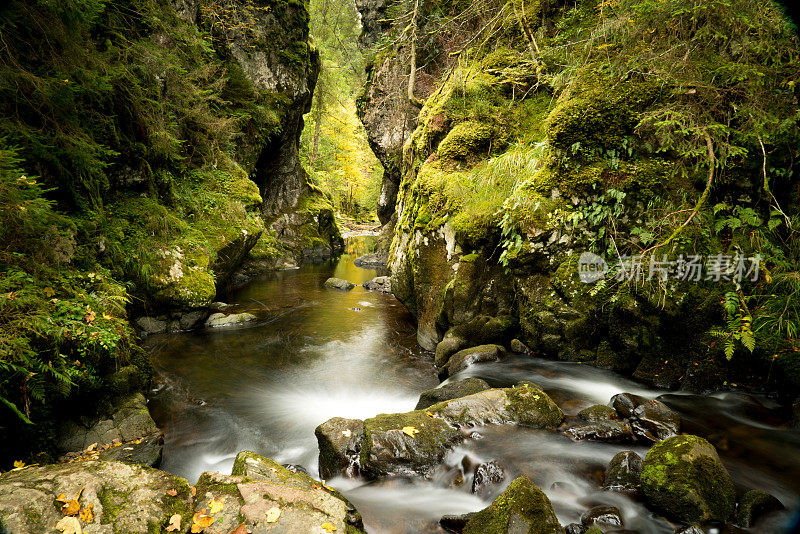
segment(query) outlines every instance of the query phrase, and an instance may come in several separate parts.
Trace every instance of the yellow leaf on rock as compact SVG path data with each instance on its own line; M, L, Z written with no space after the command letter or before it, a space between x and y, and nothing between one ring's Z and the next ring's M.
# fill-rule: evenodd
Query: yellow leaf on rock
M26 466L25 462L20 460L16 460L13 464L15 469L20 469Z
M199 533L213 524L215 520L212 516L207 514L205 508L199 512L194 514L193 519L193 523L191 528L191 532L195 534Z
M273 507L266 512L266 522L273 523L277 521L281 513L281 509L277 507Z
M414 427L412 426L407 426L402 428L402 432L407 435L413 438L419 431Z
M66 498L65 493L61 493L55 500L57 502L67 503L67 499Z
M173 487L172 489L166 491L166 494L175 497L173 496L177 496L177 489L176 491Z
M75 499L73 499L64 504L63 504L61 508L61 512L66 516L74 516L78 514L81 508L80 503Z
M93 508L94 503L90 503L90 504L82 508L79 513L79 518L86 523L93 523L94 519Z
M165 530L169 532L179 531L181 527L181 522L182 518L181 514L175 514L170 517L169 523Z
M55 528L60 531L64 534L82 534L82 529L80 523L78 519L74 517L63 517L55 526Z
M330 533L338 530L336 526L329 522L325 522L320 526L328 533Z
M224 505L222 500L211 500L209 503L210 510L209 511L210 514L216 514L220 512L224 509Z
M425 411L426 415L432 418L434 417L434 414L432 412L428 411Z
M190 486L191 494L192 497L195 497L196 495L196 491L197 491L195 486Z

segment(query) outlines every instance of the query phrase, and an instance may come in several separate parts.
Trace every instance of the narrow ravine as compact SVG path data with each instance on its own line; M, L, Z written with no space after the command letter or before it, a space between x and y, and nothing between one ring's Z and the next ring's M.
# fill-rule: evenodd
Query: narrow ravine
M230 296L227 302L237 310L255 314L259 321L245 328L150 336L146 343L160 377L152 394L151 411L166 437L162 468L194 482L203 471L229 472L238 451L251 450L285 464L298 465L316 477L318 473L315 427L332 417L367 418L377 414L412 411L421 392L438 384L431 354L418 349L411 315L391 296L366 290L359 285L349 293L325 289L322 283L331 275L360 284L382 273L354 266L353 259L371 250L373 238L348 238L347 253L337 261L267 275ZM611 457L631 445L571 441L563 434L506 426L477 429L468 440L451 452L433 480L392 479L369 482L336 478L328 483L341 490L358 507L370 532L434 532L442 515L466 513L484 508L516 476L527 475L548 494L562 524L574 523L589 506L610 505L621 509L628 531L647 533L672 532L673 527L625 495L601 491L603 473ZM778 497L791 512L797 511L800 473L800 432L778 428L786 418L785 408L767 399L730 392L707 397L651 390L615 374L585 365L515 355L494 363L474 365L449 380L478 376L496 387L507 387L525 379L540 384L569 416L595 403L606 403L615 393L630 392L661 400L683 416L684 431L703 436L714 442L737 484L762 488ZM474 465L493 460L505 468L505 480L480 496L471 494ZM776 514L752 532L780 532L787 527L792 513ZM648 451L643 445L633 447L642 456Z

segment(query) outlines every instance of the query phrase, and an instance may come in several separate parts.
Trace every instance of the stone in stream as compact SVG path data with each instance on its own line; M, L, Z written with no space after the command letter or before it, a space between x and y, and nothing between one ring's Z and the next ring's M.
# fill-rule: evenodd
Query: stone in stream
M530 348L517 338L511 340L510 344L510 348L512 352L519 354L530 354L531 352Z
M421 410L441 402L462 397L490 389L489 384L484 380L477 378L468 378L466 379L448 383L433 389L425 391L421 394L415 410Z
M564 530L559 523L550 500L531 480L524 476L514 480L507 489L494 500L490 506L476 513L468 520L463 529L463 534L488 534L517 532L531 534L563 534Z
M352 290L356 286L351 282L338 278L333 277L328 279L323 283L326 288L339 290L344 291L348 291Z
M631 428L628 424L622 422L610 420L602 420L583 425L575 426L564 431L564 434L573 441L580 441L584 440L597 441L604 441L614 443L620 443L630 441L633 436Z
M445 515L440 519L439 524L446 532L457 534L463 533L464 528L469 520L476 514L476 511L459 515Z
M385 267L387 264L387 258L386 254L378 253L369 253L358 257L354 261L354 265L358 267L364 268L369 267Z
M167 322L153 317L146 316L137 318L134 322L137 329L141 334L146 335L156 334L165 332L167 329Z
M196 485L195 511L203 509L211 510L211 501L221 502L223 506L214 516L213 532L230 532L242 523L253 532L313 532L324 523L331 523L338 532L363 532L363 523L360 515L350 502L337 491L305 474L291 471L270 459L251 452L241 452L236 457L231 475L207 472L201 475ZM277 507L281 512L275 521L267 522L267 512Z
M640 485L640 481L643 464L642 458L636 453L632 451L622 451L613 457L607 469L605 479L605 489L626 492L639 490Z
M728 472L722 464L714 447L705 439L690 435L683 435L669 438L654 445L647 454L643 463L641 479L642 490L649 506L663 513L666 517L691 524L712 520L726 522L732 517L735 509L735 491L734 484Z
M471 490L473 494L478 496L483 499L489 496L496 487L504 482L505 478L505 471L501 465L494 461L490 461L479 465L476 469Z
M376 291L384 293L391 294L391 280L389 276L379 276L363 283L362 286L366 289L370 291Z
M364 430L364 422L360 420L335 417L318 426L315 430L315 434L319 447L319 468L320 476L324 479L329 479L339 475L343 475L349 478L359 476L359 458Z
M446 366L440 372L440 376L446 377L451 376L465 369L475 363L496 361L505 355L505 349L499 345L481 345L471 348L462 350L454 354L449 360Z
M357 451L362 474L369 478L384 476L409 476L430 474L441 462L447 452L467 436L460 430L491 424L514 424L534 428L556 428L564 419L563 411L537 386L529 382L522 382L513 388L492 389L436 404L424 410L395 414L382 414L363 421L363 434L357 431L357 420L330 420L319 427L316 432L320 448L320 473L340 474L348 456L346 450ZM351 434L347 438L355 438L357 442L344 444L336 440L349 430Z
M632 430L637 436L653 442L657 442L673 436L677 435L680 429L681 420L679 415L661 402L656 400L650 400L641 404L634 409L630 417Z
M592 422L612 420L617 420L618 416L616 411L608 406L607 405L597 405L593 405L578 412L577 417L582 420L588 422Z
M505 343L518 327L518 322L516 318L504 315L496 317L484 315L478 315L467 322L451 327L445 334L442 340L436 346L435 363L439 369L445 366L452 355L459 351L472 346L500 343Z
M221 328L237 326L256 320L255 316L249 313L230 314L220 313L215 313L208 317L205 323L206 328Z
M740 500L737 508L736 517L736 524L741 527L746 528L751 528L759 518L772 512L783 510L784 506L779 500L767 492L760 490L750 490L745 493Z
M581 522L585 527L598 526L599 528L620 527L624 526L621 514L618 508L611 506L597 506L588 510L581 515Z
M630 418L635 408L649 400L647 398L637 395L629 393L620 393L613 396L608 404L623 418Z

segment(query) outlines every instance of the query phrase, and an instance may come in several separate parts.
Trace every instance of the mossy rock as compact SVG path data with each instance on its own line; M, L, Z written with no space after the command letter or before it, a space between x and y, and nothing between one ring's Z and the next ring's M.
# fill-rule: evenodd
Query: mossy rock
M493 125L475 121L467 121L458 124L449 132L439 145L437 152L440 158L456 161L464 162L472 160L481 155L488 153L496 136L496 130Z
M440 376L452 376L461 371L476 363L497 361L505 355L505 349L499 345L489 344L491 345L481 345L462 350L453 355L440 373Z
M523 476L515 479L503 493L494 500L490 506L478 512L469 519L464 527L463 534L498 534L514 532L533 534L563 534L564 530L559 523L554 511L552 504L545 494L528 478Z
M587 422L592 422L608 420L617 420L618 416L615 410L609 406L597 404L599 405L593 405L578 412L577 417Z
M722 464L714 447L705 439L690 435L669 438L653 446L648 453L644 461L641 479L642 489L649 505L663 513L668 517L691 524L712 520L727 522L732 516L735 510L735 491L734 484L728 472Z
M425 391L421 394L415 409L422 410L434 405L445 401L463 397L484 391L490 389L489 383L479 378L467 378L467 379L451 382L430 390Z

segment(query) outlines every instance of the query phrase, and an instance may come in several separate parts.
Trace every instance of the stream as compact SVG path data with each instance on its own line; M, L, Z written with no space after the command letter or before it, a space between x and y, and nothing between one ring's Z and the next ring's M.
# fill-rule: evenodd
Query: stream
M352 260L374 247L374 238L362 236L348 239L346 253L336 261L263 275L227 298L232 311L253 313L258 319L244 328L211 330L153 336L145 341L159 376L151 395L151 412L166 436L161 468L194 482L204 470L229 473L237 452L248 449L286 464L299 465L317 477L316 426L334 416L364 419L378 414L413 411L421 391L438 386L432 354L418 348L413 318L393 296L364 290L359 284L385 272L356 267ZM327 483L341 490L362 513L367 531L377 533L445 532L436 525L440 516L477 511L487 506L503 487L482 498L471 493L471 471L463 467L494 459L507 470L505 486L516 476L527 475L548 494L563 526L578 521L582 512L598 504L616 505L622 512L627 532L673 533L673 526L626 496L601 490L603 473L610 459L619 451L632 449L645 456L647 448L586 441L574 443L560 433L507 426L482 428L448 455L445 468L432 480L391 479L368 482L335 478ZM704 436L714 443L738 486L765 490L778 497L789 510L770 516L745 532L790 533L800 502L800 432L786 429L788 409L767 398L731 392L705 396L652 390L612 373L581 364L538 359L528 356L510 356L499 362L474 365L450 380L479 376L495 387L505 387L526 379L539 384L569 416L624 390L660 400L683 416L683 432ZM324 289L323 282L332 275L358 284L350 293ZM452 484L459 474L464 483Z

